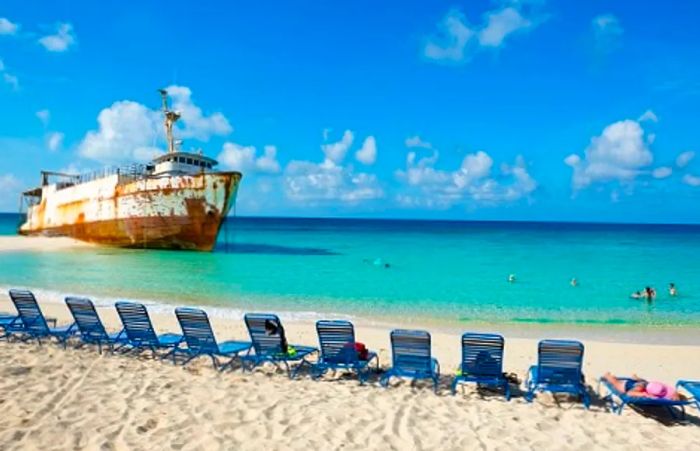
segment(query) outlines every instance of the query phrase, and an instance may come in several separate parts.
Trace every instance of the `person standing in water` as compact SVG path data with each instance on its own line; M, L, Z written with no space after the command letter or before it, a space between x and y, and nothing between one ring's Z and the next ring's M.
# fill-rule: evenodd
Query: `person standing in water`
M669 291L669 296L674 297L678 296L677 295L677 291L676 287L674 283L670 283L669 286L668 293Z

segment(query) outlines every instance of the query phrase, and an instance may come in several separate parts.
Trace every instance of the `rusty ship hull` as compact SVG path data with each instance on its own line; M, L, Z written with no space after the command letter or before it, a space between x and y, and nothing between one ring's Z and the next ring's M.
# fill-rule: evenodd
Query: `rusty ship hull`
M198 174L187 174L151 177L127 177L117 174L69 186L47 185L42 187L41 200L27 210L27 219L18 232L24 235L65 236L88 242L116 247L210 251L214 248L220 228L236 198L241 175L237 172L222 172L208 173L202 172Z

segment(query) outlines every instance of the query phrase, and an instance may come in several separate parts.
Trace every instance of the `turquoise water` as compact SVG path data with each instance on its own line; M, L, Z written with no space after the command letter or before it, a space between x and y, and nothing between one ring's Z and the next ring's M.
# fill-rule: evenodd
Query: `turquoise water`
M23 286L56 294L84 294L106 299L140 299L164 303L218 306L240 310L276 310L318 316L334 314L382 318L420 318L454 323L477 322L600 324L612 327L632 324L665 325L696 325L700 323L700 227L526 223L488 223L354 220L231 218L215 253L199 253L95 248L66 252L17 252L0 254L0 287ZM655 286L660 293L654 304L629 299L629 294L647 285ZM0 233L13 233L17 222L16 216L0 216ZM665 287L675 281L681 295L670 299ZM388 269L373 263L377 257L390 264ZM568 283L573 276L581 282L575 289ZM511 285L506 278L513 272L518 280Z

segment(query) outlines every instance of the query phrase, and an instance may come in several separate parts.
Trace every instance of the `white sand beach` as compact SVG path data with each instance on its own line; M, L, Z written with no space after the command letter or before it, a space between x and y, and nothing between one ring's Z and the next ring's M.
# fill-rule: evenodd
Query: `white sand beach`
M85 242L66 237L23 236L17 235L0 235L0 253L5 252L32 251L43 252L60 251L90 247L90 243Z
M3 414L0 418L0 448L5 449L439 449L700 449L698 411L689 407L687 424L669 424L667 415L651 411L645 416L629 408L617 417L597 400L587 412L580 403L541 395L530 405L518 394L508 403L502 396L479 393L469 386L451 396L448 383L459 360L459 334L432 329L434 351L442 365L443 380L437 396L427 383L394 382L385 390L373 378L363 387L354 378L330 374L317 382L304 375L293 381L270 366L247 374L237 370L220 374L213 370L207 358L196 361L185 368L144 356L99 354L91 347L63 349L55 344L0 342L0 389ZM597 377L609 370L620 375L635 372L645 377L674 383L677 378L700 378L699 346L645 345L586 341L585 371L594 388ZM505 369L523 375L536 356L536 340L506 337ZM357 338L379 352L383 368L390 363L389 329L357 324ZM287 335L291 343L316 345L315 329L310 322L286 322ZM213 318L213 326L220 340L247 338L243 322ZM44 314L68 323L70 313L60 304L43 303ZM178 331L174 315L151 315L160 331ZM114 308L100 308L100 314L110 327L117 330L118 322ZM3 292L0 311L14 310Z

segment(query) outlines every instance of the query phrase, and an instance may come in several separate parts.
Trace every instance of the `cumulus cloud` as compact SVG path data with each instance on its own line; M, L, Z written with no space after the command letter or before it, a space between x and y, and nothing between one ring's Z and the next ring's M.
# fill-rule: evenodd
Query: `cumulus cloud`
M695 153L696 152L690 151L685 151L678 155L676 159L676 166L680 168L684 168L685 167L694 159Z
M467 203L478 204L495 204L514 201L528 196L537 189L537 183L529 173L522 157L518 157L513 165L503 164L495 175L493 169L493 160L486 152L480 151L465 156L459 168L455 170L442 170L435 167L440 154L434 149L430 156L419 157L415 151L409 151L406 160L406 169L396 171L396 177L406 188L395 198L401 206L413 208L417 207L432 208L449 208L455 205Z
M353 144L354 138L353 132L346 129L340 141L332 143L324 144L321 147L325 157L325 161L330 165L339 163L344 159L347 152Z
M46 144L50 152L54 152L60 149L64 138L64 134L60 132L50 132L46 137Z
M405 146L409 148L414 148L414 147L430 149L434 146L429 142L424 141L420 138L421 137L417 135L407 138L405 141Z
M43 36L38 41L47 51L54 52L64 52L66 51L77 42L76 39L72 24L68 23L58 23L56 26L56 33L54 34Z
M652 171L652 177L656 179L662 179L671 176L673 171L671 167L665 166L664 167L660 167L656 168Z
M98 130L89 131L78 147L78 151L81 156L104 163L116 163L131 160L146 161L163 151L155 147L160 134L161 121L158 113L136 102L130 101L118 101L108 108L103 109L98 116Z
M352 205L365 201L382 198L385 194L375 174L358 172L350 165L344 165L343 161L354 140L354 135L351 131L346 130L341 140L335 143L325 144L320 146L325 159L319 163L308 161L292 161L285 167L283 180L285 195L289 200L307 205L339 201Z
M77 148L81 156L104 163L116 163L128 161L148 161L163 151L156 146L163 141L163 132L161 112L132 101L126 100L116 102L98 114L98 130L89 131ZM190 88L178 86L172 86L167 89L172 94L173 108L181 113L181 124L176 131L177 138L193 138L205 141L214 135L224 135L229 133L232 129L227 119L220 113L205 115L199 107L193 103Z
M437 61L458 62L466 62L478 49L502 47L510 35L531 30L540 22L524 16L524 5L532 2L500 1L498 7L485 13L481 24L472 26L468 22L464 14L459 9L451 9L437 25L437 32L427 38L423 48L423 53L426 58Z
M698 187L700 186L700 177L689 174L685 174L682 180L682 181L689 186Z
M4 17L0 17L0 35L12 35L16 34L19 29L19 25L10 21L10 20Z
M230 142L225 142L222 152L218 156L219 161L224 167L246 173L252 172L253 173L274 174L280 172L280 165L277 159L277 147L269 145L264 147L263 154L258 157L255 146L244 146Z
M624 31L617 17L612 14L601 14L592 19L591 24L595 48L596 51L602 54L610 53L618 47L620 42L620 39Z
M183 138L194 138L204 141L208 140L212 135L224 136L232 132L233 129L229 122L223 114L219 112L215 112L209 115L205 115L202 111L192 100L192 92L188 87L172 85L166 88L172 100L172 104L171 108L181 114L181 122L179 122L179 136Z
M50 112L47 108L36 112L36 117L41 121L44 126L48 126L51 116Z
M592 138L582 157L576 154L569 155L563 162L573 168L572 185L575 190L583 189L592 184L616 181L623 183L630 183L643 172L643 168L650 165L654 158L645 139L645 132L638 121L630 120L623 120L607 126L600 135Z
M374 164L376 160L377 150L376 141L373 136L368 136L363 143L362 147L356 152L355 156L356 160L365 165L370 165Z

